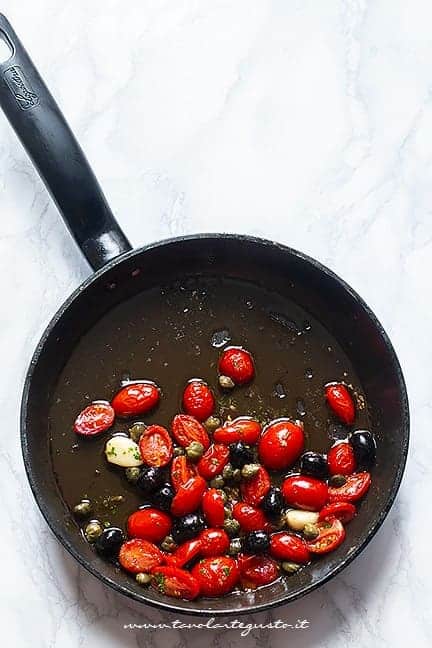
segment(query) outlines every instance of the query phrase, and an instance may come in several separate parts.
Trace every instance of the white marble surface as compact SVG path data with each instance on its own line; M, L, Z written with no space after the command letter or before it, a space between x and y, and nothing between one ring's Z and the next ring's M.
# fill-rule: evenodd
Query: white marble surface
M429 518L432 470L431 413L432 315L429 278L432 272L432 6L428 0L146 0L90 2L83 0L3 0L1 8L16 27L78 136L124 229L135 245L173 235L203 231L239 231L281 240L314 256L345 277L375 310L393 340L407 379L412 411L412 442L408 467L398 500L380 533L359 559L330 584L301 601L275 611L272 617L290 621L306 617L311 628L297 633L255 631L243 640L237 631L125 631L122 624L168 619L157 611L140 607L113 593L80 569L56 542L35 507L24 474L19 444L18 411L23 380L32 350L51 315L89 271L4 117L0 115L1 268L2 288L0 355L3 364L0 376L1 421L0 478L2 502L0 616L2 630L15 648L37 647L192 646L276 646L365 647L432 646L432 568ZM260 614L253 621L264 622L270 615Z

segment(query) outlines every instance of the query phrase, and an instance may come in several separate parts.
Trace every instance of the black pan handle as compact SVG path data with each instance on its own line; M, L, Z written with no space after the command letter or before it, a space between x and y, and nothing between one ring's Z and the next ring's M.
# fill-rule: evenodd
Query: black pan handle
M7 19L0 13L0 34L12 50L12 56L5 62L0 64L0 105L46 185L68 227L93 269L98 269L115 257L131 249L131 245L117 223L110 209L99 184L82 151L60 110Z

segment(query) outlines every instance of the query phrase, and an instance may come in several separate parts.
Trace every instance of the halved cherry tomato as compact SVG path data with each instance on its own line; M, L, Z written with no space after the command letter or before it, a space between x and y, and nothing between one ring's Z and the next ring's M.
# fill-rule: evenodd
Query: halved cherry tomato
M334 520L318 522L317 526L319 530L319 537L306 543L310 552L316 554L322 554L330 552L334 550L342 543L345 538L345 531L341 522L333 517Z
M269 424L265 429L259 441L258 448L260 458L262 463L268 468L274 470L283 470L289 467L297 460L304 448L304 439L303 424L300 422L294 422L287 419L279 419Z
M208 385L203 380L194 379L189 382L184 391L183 398L183 407L186 414L193 416L200 421L204 421L213 413L215 402L213 394Z
M337 501L353 502L362 498L369 489L371 482L371 477L369 472L361 472L348 476L346 479L346 483L340 487L329 487L328 491L329 497L329 502L339 502Z
M279 568L277 563L269 557L264 555L256 555L250 556L239 554L238 561L242 585L247 588L251 589L268 584L276 580L279 576Z
M149 572L154 567L161 565L164 561L164 553L154 544L146 540L138 538L134 538L123 543L120 549L118 558L121 566L126 570L131 573Z
M206 557L210 557L223 555L228 551L230 544L230 540L226 532L222 529L209 528L202 531L199 537L201 544L201 554Z
M195 418L186 414L179 414L174 417L172 424L172 432L175 439L182 447L186 448L194 441L201 443L206 450L209 447L210 443L209 437L205 429L199 421Z
M243 481L240 488L243 500L247 503L255 507L259 506L271 487L271 482L267 470L262 466L260 466L258 473L250 479Z
M341 501L330 503L323 507L319 514L319 521L328 520L335 518L339 520L344 524L350 522L354 517L356 513L356 507L352 503L348 502Z
M166 564L177 567L182 567L194 558L200 553L202 544L200 538L194 538L183 543L171 554L166 555L165 560Z
M269 524L264 514L261 510L243 502L238 502L233 507L232 512L233 518L237 520L244 531L248 532L256 530L263 530L267 529Z
M251 354L247 351L239 347L229 347L224 350L219 361L219 370L220 374L230 377L235 384L244 384L252 380L255 372L253 360Z
M224 500L221 491L214 488L209 488L204 494L202 500L202 509L206 520L209 526L214 527L218 527L223 526L225 517Z
M356 470L356 462L353 449L350 443L346 442L339 442L332 446L328 453L327 458L328 468L331 475L341 474L342 475L350 475Z
M328 499L328 488L326 483L315 478L301 475L295 475L287 477L283 483L281 488L283 496L286 502L291 506L305 510L314 511L319 511L326 503Z
M204 493L207 487L206 481L200 476L195 476L190 478L187 482L181 485L173 499L171 505L171 513L175 516L183 516L195 511L199 508Z
M240 574L237 563L232 557L220 556L219 557L205 558L199 562L192 568L191 573L195 577L199 584L200 589L202 596L212 597L221 596L231 591L238 582Z
M94 436L100 434L108 429L112 426L115 416L114 408L106 401L95 401L80 412L74 423L74 431L78 434L84 436Z
M181 455L173 458L171 466L171 480L174 490L178 491L181 485L185 484L190 478L197 475L197 470L195 465L191 462L188 459L185 455Z
M171 460L173 452L173 446L171 437L167 430L163 427L158 425L149 425L140 437L139 445L140 453L144 463L150 466L159 467L166 466Z
M197 579L187 571L174 566L162 566L151 569L152 579L152 586L162 594L178 598L182 598L188 600L193 600L200 594L200 588Z
M218 443L222 443L228 445L241 441L248 445L254 445L258 440L262 430L261 425L258 421L248 417L240 417L216 429L213 435L213 440Z
M215 444L210 446L206 452L202 456L197 465L197 469L199 474L206 479L209 480L222 473L223 469L229 460L230 452L228 447L222 444Z
M149 508L140 509L131 514L127 521L127 529L129 537L134 538L140 538L151 542L158 543L167 535L169 534L172 524L170 516L157 509L149 507Z
M330 383L325 388L325 394L328 405L334 414L344 423L348 425L352 425L355 418L355 407L353 399L347 387L341 383Z
M310 553L306 543L303 539L291 533L283 532L284 531L272 534L270 541L270 552L272 556L280 560L286 561L290 561L298 563L307 563L310 559Z
M158 403L160 399L160 390L155 383L148 381L142 381L129 384L122 388L114 397L111 404L117 416L122 417L129 417L145 413L153 409Z

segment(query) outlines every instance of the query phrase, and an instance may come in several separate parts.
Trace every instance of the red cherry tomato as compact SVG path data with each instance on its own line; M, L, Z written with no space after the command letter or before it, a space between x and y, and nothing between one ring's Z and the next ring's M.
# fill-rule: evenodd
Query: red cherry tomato
M187 482L181 485L173 499L171 505L171 513L175 516L184 516L197 510L201 504L202 497L207 487L205 480L200 476L195 476L190 478Z
M314 511L319 511L326 503L328 499L328 488L325 483L315 478L301 475L296 475L286 478L282 485L282 493L286 502L291 506L305 510Z
M254 445L259 439L261 432L261 426L259 422L253 419L246 417L240 417L215 430L213 436L213 440L218 443L222 443L227 445L241 441L248 445Z
M264 530L268 528L268 522L264 514L261 510L242 502L238 502L233 506L232 513L234 519L238 521L242 529L247 532L258 530Z
M209 488L204 494L202 500L202 509L206 520L209 526L214 527L218 527L223 526L225 517L224 500L221 491L214 488Z
M172 424L172 433L178 444L185 448L189 446L194 441L201 443L206 450L209 447L210 443L209 437L205 429L197 419L191 416L184 414L179 414L174 417Z
M355 407L353 399L347 387L341 383L331 383L326 386L325 391L326 400L332 412L344 423L348 425L352 425L355 418Z
M160 389L152 382L146 381L129 384L121 389L114 397L111 403L116 415L120 417L129 417L145 413L153 409L158 403L160 399Z
M319 521L330 520L333 518L340 520L344 524L350 522L354 517L356 513L356 507L349 502L340 501L331 503L323 507L319 514Z
M156 545L146 540L138 538L134 538L123 543L120 549L118 558L121 566L127 571L131 573L149 572L152 568L161 565L164 561L164 555Z
M162 566L151 569L152 579L152 587L162 594L169 596L191 600L196 599L200 592L199 584L196 578L187 571L174 566Z
M287 419L280 419L269 424L265 429L259 441L258 448L260 458L262 463L268 468L274 470L283 470L288 468L297 460L304 448L304 438L303 425L299 422L294 422Z
M115 416L114 410L108 402L104 401L95 401L80 412L74 423L74 430L77 434L85 436L94 436L100 434L108 429L112 426Z
M189 540L180 545L174 552L174 553L166 555L165 560L166 564L177 567L182 567L197 556L201 550L201 540L198 538L194 538L196 539Z
M319 536L315 539L308 542L307 545L310 552L316 554L324 554L333 551L342 543L345 538L345 531L341 522L335 518L331 521L323 521L318 523L317 526L319 530Z
M247 383L253 379L255 371L252 357L249 352L239 347L229 347L224 350L219 361L219 374L230 377L234 383L239 385Z
M356 462L353 449L350 443L346 442L341 442L332 446L328 453L327 460L329 472L332 475L338 474L345 475L350 475L356 470Z
M213 413L215 404L213 393L207 384L203 380L194 379L189 382L184 391L183 398L183 408L187 415L191 415L200 421L204 421Z
M211 529L206 529L201 532L199 537L201 544L201 554L206 557L211 557L224 555L228 551L230 544L230 540L226 532L221 529L209 528Z
M206 452L202 456L197 465L197 469L199 474L206 479L209 480L222 473L223 469L229 460L230 452L227 446L220 444L215 444L210 446Z
M290 561L298 563L307 563L310 559L310 553L305 541L299 537L293 534L285 532L279 532L273 534L270 539L270 554L275 558L285 561Z
M260 466L258 473L252 478L242 482L240 489L241 490L242 498L245 502L255 507L259 506L271 487L271 483L270 478L266 470L263 466Z
M244 587L251 589L268 584L275 581L279 576L279 568L277 563L268 556L260 555L247 556L245 555L239 555L238 563L239 565L241 581Z
M360 472L347 477L346 482L342 487L329 487L328 491L329 495L329 502L335 502L343 501L346 502L354 502L362 498L369 489L371 482L371 477L369 472Z
M224 595L233 590L239 579L239 569L236 561L232 558L224 556L205 558L198 563L192 568L191 572L198 582L202 596L211 597L215 597Z
M168 432L164 427L157 425L151 425L144 430L139 442L140 454L145 464L149 466L158 467L166 466L171 460L173 452L173 446L171 437Z
M136 511L129 516L127 523L127 529L129 537L134 538L139 538L152 542L157 543L161 542L164 537L169 534L172 522L170 516L154 508L144 508Z

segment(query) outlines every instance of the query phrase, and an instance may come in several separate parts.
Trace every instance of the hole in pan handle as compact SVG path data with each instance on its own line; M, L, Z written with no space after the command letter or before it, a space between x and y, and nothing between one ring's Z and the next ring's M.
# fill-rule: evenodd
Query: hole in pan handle
M5 16L0 13L0 32L12 49L12 54L7 60L0 63L0 105L47 187L70 231L93 269L98 269L117 256L131 249L131 245L117 223L95 176L83 152L55 101Z

